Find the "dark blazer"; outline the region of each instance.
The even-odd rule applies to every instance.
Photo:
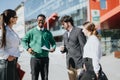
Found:
[[[86,38],[83,33],[82,30],[82,29],[75,27],[73,27],[72,31],[71,31],[68,39],[68,32],[66,31],[63,36],[64,45],[65,49],[64,52],[66,52],[66,56],[67,66],[69,68],[71,64],[72,67],[77,69],[82,67],[82,62],[83,52],[83,48],[86,42]]]

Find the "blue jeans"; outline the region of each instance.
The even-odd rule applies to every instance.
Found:
[[[6,67],[7,69],[6,60],[2,59],[0,59],[0,80],[6,80],[7,75],[6,77],[7,70]]]

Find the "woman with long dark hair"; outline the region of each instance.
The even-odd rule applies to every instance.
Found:
[[[18,36],[14,31],[13,28],[12,30],[14,24],[16,24],[17,20],[17,16],[15,11],[10,9],[5,10],[0,16],[1,18],[0,24],[1,22],[1,29],[0,27],[1,32],[0,41],[0,67],[1,65],[0,70],[0,80],[19,80],[17,68],[18,67],[17,60],[20,55],[19,46],[20,40]]]

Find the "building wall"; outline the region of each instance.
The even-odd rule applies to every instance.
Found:
[[[120,44],[118,44],[120,40],[119,34],[120,35],[118,32],[120,29],[120,22],[119,24],[120,18],[120,12],[117,13],[113,15],[110,15],[115,12],[111,11],[117,7],[117,9],[120,5],[120,0],[106,0],[106,8],[105,6],[105,8],[101,7],[101,2],[99,1],[105,1],[105,0],[90,0],[90,19],[92,22],[96,22],[92,19],[96,18],[97,21],[100,26],[102,38],[101,37],[102,47],[103,53],[108,54],[116,50],[118,51],[120,50],[119,48]],[[99,15],[92,15],[92,11],[96,12],[95,11],[99,13]],[[108,15],[108,13],[112,13],[111,14]],[[120,9],[116,10],[119,11],[119,10]],[[98,21],[101,20],[103,21]]]
[[[90,0],[90,10],[95,9],[101,10],[100,11],[100,16],[102,16],[116,7],[120,5],[120,0],[106,0],[106,4],[107,8],[105,9],[101,9],[100,4],[100,0]]]
[[[101,10],[101,16],[105,14],[116,7],[120,5],[119,0],[107,0],[107,9]]]
[[[43,0],[27,0],[25,3],[25,17],[26,27],[28,30],[36,26],[37,25],[35,20],[36,20],[37,15],[41,13],[46,15],[47,18],[52,14],[56,12],[57,14],[58,12],[58,15],[61,19],[61,16],[65,15],[69,15],[73,17],[75,26],[80,27],[82,26],[80,25],[84,24],[82,23],[88,20],[88,14],[87,16],[88,12],[87,9],[88,9],[87,7],[89,6],[88,1],[90,0],[75,0],[77,1],[71,0],[47,0],[49,1]],[[57,25],[55,26],[53,26],[50,30],[53,34],[53,36],[62,36],[65,31],[62,28],[60,23],[59,22],[55,24]]]
[[[90,9],[100,9],[100,2],[96,0],[90,0]]]
[[[100,10],[100,2],[96,0],[90,0],[90,4],[89,2],[90,6],[90,19],[92,22],[92,17],[91,10]]]
[[[22,2],[16,9],[16,11],[18,18],[17,23],[13,28],[20,38],[22,38],[25,34],[25,25],[24,21],[25,23],[24,16],[24,7]]]

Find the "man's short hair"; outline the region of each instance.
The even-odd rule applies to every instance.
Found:
[[[44,17],[42,18],[46,19],[46,16],[43,14],[39,14],[37,17],[38,20],[38,17]]]
[[[69,22],[73,25],[71,26],[74,26],[74,23],[72,17],[68,15],[63,16],[60,20],[61,24],[63,22]]]

